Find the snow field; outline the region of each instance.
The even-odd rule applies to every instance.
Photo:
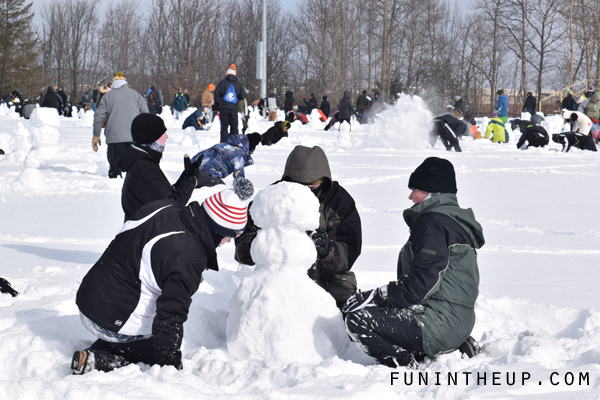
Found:
[[[412,372],[375,365],[351,343],[345,353],[322,360],[284,362],[254,358],[237,360],[228,349],[227,325],[231,300],[243,281],[255,273],[236,265],[232,243],[218,250],[220,272],[208,271],[191,306],[183,343],[184,370],[134,364],[107,374],[95,372],[85,376],[70,376],[69,364],[73,351],[89,346],[95,338],[81,325],[74,299],[80,281],[121,227],[123,215],[120,205],[121,179],[108,180],[105,139],[97,154],[91,150],[91,126],[75,126],[89,119],[87,112],[81,120],[59,118],[57,151],[51,158],[37,157],[40,166],[26,164],[33,147],[33,121],[20,119],[0,107],[0,143],[7,154],[0,157],[0,275],[10,281],[20,296],[0,295],[0,391],[6,399],[101,399],[162,398],[311,399],[317,398],[494,399],[532,398],[555,399],[597,399],[600,382],[600,295],[596,287],[599,280],[600,227],[596,204],[599,194],[600,159],[598,154],[574,149],[564,155],[553,141],[544,149],[517,150],[518,131],[510,132],[510,144],[494,144],[485,140],[462,140],[463,153],[446,152],[440,143],[428,150],[423,120],[411,117],[429,112],[416,100],[401,99],[372,125],[322,129],[326,123],[294,124],[289,136],[273,147],[259,147],[245,173],[259,191],[280,178],[287,156],[296,144],[321,146],[328,156],[333,176],[355,198],[363,224],[363,250],[354,267],[361,289],[370,289],[395,279],[398,252],[409,235],[401,213],[411,205],[407,184],[410,173],[428,156],[446,157],[455,165],[461,207],[472,207],[485,232],[486,244],[479,252],[481,282],[473,336],[484,346],[481,356],[463,360],[457,351],[425,362],[413,374],[413,385],[404,383]],[[175,182],[183,167],[183,154],[192,155],[218,141],[218,121],[207,131],[185,132],[180,129],[183,120],[167,122],[169,137],[161,166],[170,180]],[[20,186],[19,178],[28,168],[34,169],[45,185]],[[547,117],[549,134],[562,131],[560,117]],[[252,118],[249,131],[265,132],[271,124]],[[201,201],[221,187],[197,190],[191,200]],[[418,385],[418,373],[427,374],[430,382]],[[485,132],[486,118],[477,120],[480,132]],[[493,385],[493,373],[498,373],[500,385]],[[448,385],[448,372],[459,380]],[[399,372],[392,386],[392,372]],[[510,385],[514,371],[516,383]]]

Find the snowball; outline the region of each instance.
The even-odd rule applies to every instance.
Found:
[[[58,113],[56,109],[54,108],[40,107],[36,107],[32,112],[30,116],[30,121],[32,126],[37,127],[49,126],[60,127],[60,121]]]
[[[30,190],[37,191],[42,191],[48,189],[48,185],[42,175],[38,169],[30,168],[26,168],[17,178],[13,184],[13,190],[18,191],[26,191]]]
[[[255,198],[250,211],[255,224],[261,228],[251,245],[251,254],[256,264],[253,272],[245,277],[230,301],[226,332],[228,349],[232,355],[238,359],[256,358],[283,363],[299,362],[316,363],[328,358],[342,355],[347,349],[349,342],[342,317],[332,297],[308,277],[307,271],[316,260],[316,248],[305,231],[316,229],[319,225],[319,202],[308,187],[294,183],[282,182],[263,189]]]

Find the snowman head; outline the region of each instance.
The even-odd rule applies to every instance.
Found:
[[[297,183],[287,182],[281,182],[277,184],[269,186],[259,192],[252,204],[250,211],[255,224],[263,229],[271,227],[304,230],[311,230],[316,229],[319,225],[319,204],[318,200],[308,187]]]

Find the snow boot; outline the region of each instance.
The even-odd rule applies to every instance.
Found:
[[[463,344],[459,347],[459,351],[464,355],[467,355],[467,357],[471,358],[477,355],[481,352],[481,348],[479,344],[475,341],[475,339],[470,336],[469,336]]]
[[[408,351],[404,351],[394,356],[387,356],[377,360],[379,364],[384,365],[390,368],[394,368],[404,367],[415,370],[418,369],[418,364],[413,353]]]
[[[95,369],[95,358],[94,353],[89,350],[82,351],[76,351],[73,355],[71,367],[73,371],[73,375],[82,375],[90,372]]]
[[[0,293],[6,293],[11,294],[12,297],[16,297],[18,294],[18,292],[12,288],[11,284],[5,279],[4,278],[0,278]]]

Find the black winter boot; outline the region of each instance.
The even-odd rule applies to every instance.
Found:
[[[467,357],[471,358],[477,355],[481,352],[481,348],[479,344],[475,341],[475,339],[470,336],[469,336],[463,344],[459,347],[459,351],[463,354],[469,356]]]

